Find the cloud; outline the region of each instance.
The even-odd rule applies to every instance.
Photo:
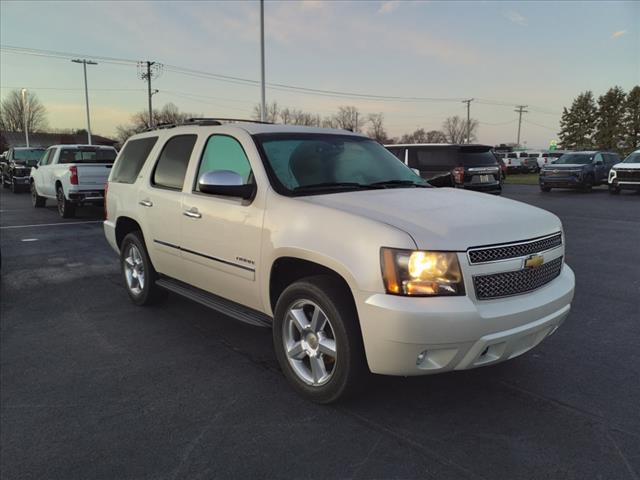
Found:
[[[399,0],[389,0],[382,3],[378,10],[379,15],[380,14],[389,14],[396,10],[400,5],[400,4]]]
[[[626,30],[621,30],[613,33],[611,36],[612,39],[616,39],[625,35],[628,33]]]
[[[503,12],[503,16],[513,23],[514,23],[521,26],[526,26],[527,24],[527,19],[519,13],[513,10],[511,10],[504,13]]]

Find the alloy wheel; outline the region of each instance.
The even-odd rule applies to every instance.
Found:
[[[319,386],[327,383],[334,374],[337,362],[337,354],[334,330],[328,317],[322,309],[315,303],[306,299],[295,301],[287,310],[283,324],[283,342],[287,359],[292,369],[300,380],[311,386]]]
[[[145,283],[145,271],[142,256],[137,246],[133,244],[129,244],[124,259],[124,271],[128,289],[134,295],[140,295],[144,289]]]

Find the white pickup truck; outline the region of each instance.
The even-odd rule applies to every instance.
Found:
[[[76,207],[86,204],[101,204],[104,200],[104,187],[110,174],[113,163],[117,155],[116,149],[108,146],[84,145],[56,145],[48,148],[36,166],[32,168],[30,178],[30,186],[33,206],[37,208],[44,207],[47,199],[56,199],[59,215],[64,218],[74,217]]]

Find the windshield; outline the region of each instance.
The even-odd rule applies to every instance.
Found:
[[[113,163],[117,155],[115,149],[107,149],[85,148],[77,149],[63,148],[60,153],[60,158],[58,163],[62,164],[81,163]]]
[[[464,166],[493,166],[497,165],[497,161],[494,155],[490,151],[478,152],[465,152],[464,147],[458,154],[459,162]]]
[[[276,181],[276,190],[286,194],[308,193],[311,189],[315,194],[324,189],[328,191],[371,188],[429,186],[426,182],[380,144],[367,138],[353,136],[329,134],[262,134],[254,136],[264,155],[268,169]]]
[[[561,164],[580,164],[585,165],[591,163],[593,159],[593,154],[568,153],[563,155],[552,163],[557,165]]]
[[[21,163],[25,164],[29,166],[35,166],[45,151],[44,149],[16,149],[13,153],[13,158],[16,163]]]
[[[631,153],[622,163],[640,163],[640,152],[633,152],[635,153]]]

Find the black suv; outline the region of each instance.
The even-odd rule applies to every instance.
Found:
[[[430,144],[404,144],[400,145],[387,145],[386,148],[402,161],[412,168],[419,171],[420,175],[432,185],[438,187],[455,187],[500,194],[502,189],[502,178],[500,166],[492,151],[492,147],[484,145]]]
[[[45,152],[45,148],[13,147],[7,152],[7,156],[5,160],[2,164],[2,171],[0,172],[2,184],[4,188],[10,188],[15,193],[29,190],[29,178],[31,167],[35,166]]]
[[[576,188],[585,191],[590,191],[593,186],[607,184],[609,172],[612,166],[620,162],[620,157],[615,153],[600,151],[565,152],[560,158],[544,166],[540,171],[539,180],[540,189],[544,192],[548,192],[553,188]]]

